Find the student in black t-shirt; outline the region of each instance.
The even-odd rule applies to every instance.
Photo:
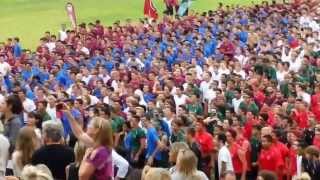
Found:
[[[34,152],[31,163],[34,165],[41,164],[45,164],[49,168],[55,180],[65,180],[66,176],[65,172],[66,166],[75,161],[73,150],[65,145],[63,143],[63,129],[62,124],[55,121],[50,121],[43,122],[43,136],[44,146]]]
[[[198,159],[198,164],[197,166],[198,170],[201,170],[202,166],[201,168],[201,153],[199,144],[196,142],[195,137],[195,132],[196,134],[195,128],[191,127],[190,126],[187,130],[186,136],[186,140],[190,148],[195,154]]]

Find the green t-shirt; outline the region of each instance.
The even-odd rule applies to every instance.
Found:
[[[199,104],[188,104],[187,107],[186,107],[189,112],[192,112],[198,115],[202,115],[203,113],[203,109],[201,105]]]
[[[178,142],[184,142],[185,140],[185,136],[183,131],[181,130],[177,132],[175,135],[173,132],[170,138],[171,143]]]
[[[258,107],[254,102],[248,105],[247,105],[243,102],[241,102],[239,106],[240,109],[242,110],[246,110],[253,113],[254,115],[258,115],[259,113],[259,109]]]
[[[112,122],[111,124],[113,132],[117,133],[121,131],[122,129],[122,127],[124,123],[124,119],[122,117],[118,116],[117,116],[113,118],[112,117]]]
[[[138,128],[131,130],[131,150],[135,153],[139,150],[140,146],[141,146],[140,141],[142,138],[146,138],[146,134],[142,128]]]

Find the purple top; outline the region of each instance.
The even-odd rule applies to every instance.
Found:
[[[91,155],[88,156],[87,161],[88,162],[90,163],[96,168],[94,174],[95,180],[105,180],[112,179],[113,175],[112,162],[112,150],[102,146],[95,150],[94,151],[95,153]]]

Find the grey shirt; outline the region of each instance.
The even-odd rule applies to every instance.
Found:
[[[14,115],[14,116],[9,119],[9,120],[5,122],[3,120],[4,128],[4,133],[3,133],[8,139],[10,144],[10,148],[9,150],[10,154],[13,153],[17,136],[19,131],[22,126],[22,124],[21,119],[19,115]],[[2,120],[4,119],[2,118],[1,118]]]

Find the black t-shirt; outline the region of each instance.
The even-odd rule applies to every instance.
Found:
[[[198,159],[198,163],[197,168],[200,170],[202,170],[202,166],[201,161],[202,163],[201,153],[199,144],[198,144],[195,142],[193,142],[190,146],[190,148],[195,154]]]
[[[60,180],[65,180],[66,178],[65,170],[66,166],[73,162],[74,162],[75,159],[74,154],[72,149],[66,146],[57,144],[53,144],[55,145],[50,145],[44,146],[39,149],[33,154],[32,159],[32,163],[33,165],[42,164],[46,165],[51,171],[54,178]]]

